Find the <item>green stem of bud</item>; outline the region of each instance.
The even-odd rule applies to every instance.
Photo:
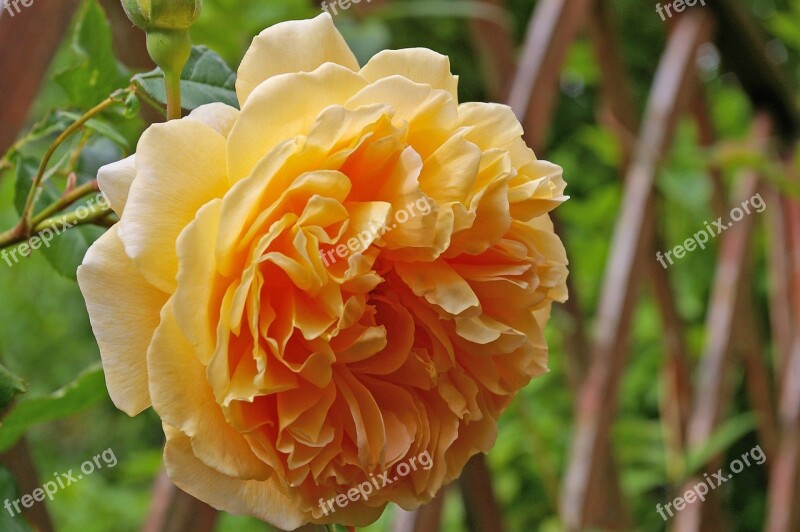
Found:
[[[169,73],[165,70],[165,78],[167,105],[167,120],[179,119],[182,118],[181,97],[180,72],[176,73]]]
[[[191,42],[188,29],[182,30],[160,29],[152,29],[147,32],[147,48],[151,57],[164,73],[167,102],[167,116],[168,120],[181,118],[181,95],[180,80],[183,69],[191,53]]]

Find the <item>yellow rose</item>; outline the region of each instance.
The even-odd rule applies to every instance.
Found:
[[[257,36],[239,68],[237,88],[242,111],[218,103],[200,107],[184,119],[151,126],[143,135],[134,156],[100,170],[100,187],[122,219],[91,247],[77,274],[101,352],[110,395],[118,407],[132,416],[152,405],[163,421],[166,438],[165,460],[168,474],[178,487],[224,511],[251,515],[288,530],[307,522],[362,526],[375,520],[390,500],[409,510],[431,499],[442,485],[456,479],[469,456],[490,450],[496,438],[498,417],[521,387],[546,370],[547,346],[542,332],[553,300],[565,300],[566,256],[547,213],[566,199],[560,167],[537,159],[521,138],[521,127],[508,106],[457,102],[457,82],[447,58],[424,48],[380,52],[361,69],[327,13],[312,20],[280,23]],[[390,482],[356,498],[347,493],[383,474]],[[397,475],[425,454],[431,466]]]

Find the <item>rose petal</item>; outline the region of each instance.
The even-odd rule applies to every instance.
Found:
[[[313,19],[282,22],[266,29],[254,39],[243,59],[238,70],[236,88],[239,101],[243,106],[257,86],[272,77],[285,73],[310,72],[326,62],[334,63],[356,72],[359,68],[357,60],[343,38],[334,25],[330,15],[324,12]]]
[[[192,110],[186,118],[188,120],[195,120],[203,123],[215,130],[223,136],[227,138],[240,113],[238,109],[219,102],[215,102],[208,104],[202,105]]]
[[[136,175],[136,171],[135,154],[124,159],[104,166],[99,169],[97,178],[99,187],[110,204],[111,207],[118,216],[122,216],[125,205],[126,205],[131,185]]]
[[[384,50],[372,57],[360,72],[363,77],[372,82],[395,75],[399,75],[415,82],[429,85],[435,89],[441,89],[450,93],[454,101],[458,101],[457,89],[458,85],[458,77],[451,74],[449,58],[426,48],[412,48],[399,50]]]
[[[366,80],[348,68],[332,63],[325,63],[312,72],[284,74],[270,78],[255,89],[242,107],[241,115],[231,132],[228,142],[228,165],[230,177],[234,182],[248,175],[260,160],[281,143],[300,135],[306,135],[322,110],[331,105],[341,105],[367,84]]]
[[[137,177],[133,182],[123,216],[119,224],[119,233],[128,255],[132,257],[147,280],[169,294],[175,290],[178,264],[175,246],[178,235],[195,216],[199,208],[213,199],[223,196],[228,187],[225,169],[225,138],[212,128],[195,120],[174,120],[166,123],[153,125],[143,134],[139,142],[136,161]]]
[[[459,275],[444,261],[436,261],[431,263],[417,265],[413,264],[401,263],[396,264],[395,269],[399,276],[417,296],[424,297],[430,304],[439,306],[445,311],[453,315],[458,315],[470,309],[477,309],[480,305],[480,301],[466,281]]]
[[[162,322],[156,331],[148,353],[147,361],[150,378],[150,391],[154,408],[164,422],[174,427],[190,438],[194,454],[206,465],[228,476],[247,480],[251,479],[266,480],[273,470],[255,456],[241,434],[228,424],[220,406],[215,402],[212,390],[205,378],[206,369],[198,360],[191,345],[186,341],[177,325],[173,312],[172,304],[168,302],[162,311]]]
[[[225,475],[207,466],[194,455],[190,439],[178,430],[165,424],[164,428],[167,439],[164,454],[165,465],[170,479],[182,490],[220,510],[234,514],[243,514],[250,515],[285,530],[294,530],[307,521],[297,500],[290,499],[279,490],[275,477],[265,481],[235,479]]]
[[[147,350],[159,322],[159,313],[169,296],[146,282],[124,250],[115,225],[90,247],[77,274],[79,285],[85,299],[90,319],[100,350],[107,385],[111,399],[117,407],[133,417],[151,405],[148,389]]]

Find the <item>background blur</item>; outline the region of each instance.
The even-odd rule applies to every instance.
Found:
[[[460,101],[506,101],[514,107],[537,154],[562,166],[571,199],[556,211],[570,261],[571,301],[556,310],[548,329],[551,373],[530,383],[501,420],[497,445],[437,501],[413,515],[390,510],[369,531],[409,530],[550,531],[573,529],[656,530],[800,530],[796,515],[800,500],[800,223],[795,154],[797,83],[800,78],[800,0],[709,0],[663,21],[653,0],[371,1],[341,11],[333,18],[362,63],[380,49],[424,46],[450,56],[453,72],[460,75]],[[0,361],[27,381],[30,391],[15,406],[23,412],[0,428],[1,462],[20,478],[37,470],[41,483],[111,447],[120,461],[59,492],[46,507],[56,531],[138,531],[152,513],[155,482],[161,468],[162,430],[152,411],[131,419],[114,408],[95,369],[99,356],[79,290],[70,273],[99,228],[78,230],[58,252],[59,274],[49,265],[50,253],[39,253],[11,267],[0,261]],[[125,81],[133,72],[151,70],[140,33],[127,22],[116,0],[103,1],[120,70],[110,57],[111,43],[89,14],[96,0],[36,0],[13,16],[0,14],[0,154],[35,125],[56,123],[52,109],[83,112],[104,97],[104,79]],[[273,23],[318,15],[321,6],[302,0],[205,0],[201,19],[192,31],[194,43],[215,49],[234,69],[255,34]],[[691,505],[665,523],[655,508],[682,494],[691,478],[723,468],[758,444],[767,462],[747,468],[714,491],[706,503]],[[767,205],[664,270],[655,259],[655,250],[668,251],[757,192]],[[78,161],[81,172],[90,176],[100,165],[129,153],[152,112],[132,121],[108,119],[119,141],[94,140]],[[32,142],[20,158],[0,164],[0,230],[13,226],[16,165],[35,163],[48,143]],[[62,71],[83,60],[88,70],[86,91],[66,90]],[[242,517],[219,515],[216,531],[271,530],[267,526]],[[47,402],[35,402],[69,384],[88,369],[76,386]],[[0,470],[1,500],[14,491],[7,472]],[[3,515],[0,532],[17,526]]]

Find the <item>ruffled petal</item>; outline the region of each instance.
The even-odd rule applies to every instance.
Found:
[[[193,452],[201,462],[225,475],[236,478],[265,480],[273,471],[253,454],[243,436],[226,422],[222,409],[215,401],[211,388],[206,380],[206,369],[197,358],[191,345],[186,341],[176,323],[171,302],[162,309],[162,322],[156,331],[146,359],[150,376],[150,390],[154,408],[164,422],[178,429],[191,440]]]

